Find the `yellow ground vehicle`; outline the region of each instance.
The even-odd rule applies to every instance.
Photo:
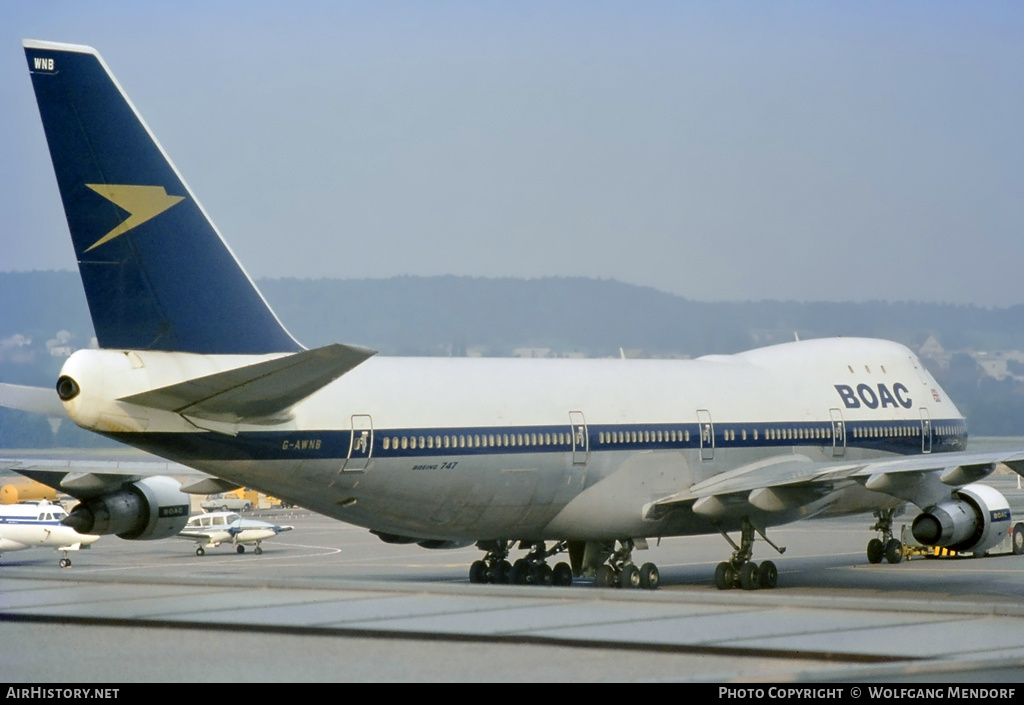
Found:
[[[237,511],[242,512],[254,509],[261,509],[281,506],[281,500],[259,493],[258,491],[247,488],[240,488],[228,492],[212,495],[199,504],[205,511]]]

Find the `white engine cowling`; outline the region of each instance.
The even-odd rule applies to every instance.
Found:
[[[157,476],[142,479],[114,492],[88,499],[80,503],[63,522],[80,533],[105,535],[114,534],[124,539],[135,540],[147,540],[167,538],[175,535],[183,529],[188,519],[190,508],[189,496],[180,490],[180,483],[168,477]]]
[[[1011,527],[1011,512],[1006,498],[998,491],[985,485],[973,484],[965,486],[954,492],[951,499],[937,504],[916,517],[912,525],[912,532],[915,539],[925,546],[939,546],[956,551],[981,553],[997,545],[1006,538]]]

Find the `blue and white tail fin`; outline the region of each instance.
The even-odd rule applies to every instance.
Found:
[[[219,234],[98,53],[90,47],[25,40],[24,49],[97,338],[102,348],[175,351],[208,354],[257,354],[303,350],[281,324]]]

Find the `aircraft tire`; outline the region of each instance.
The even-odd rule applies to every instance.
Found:
[[[641,577],[640,570],[633,564],[629,564],[623,567],[619,575],[619,579],[618,583],[621,588],[634,589],[639,588],[641,584]]]
[[[263,549],[259,546],[256,546],[254,550],[254,554],[256,555],[260,555],[263,553]]]
[[[1013,527],[1012,536],[1012,549],[1014,555],[1024,555],[1024,523],[1018,523]]]
[[[507,560],[496,561],[492,569],[490,575],[490,581],[494,584],[507,584],[510,582],[510,578],[509,578],[512,566]]]
[[[564,587],[571,586],[573,580],[572,569],[567,563],[561,562],[554,566],[553,573],[553,584],[557,586],[562,586]]]
[[[205,554],[205,550],[202,546],[196,548],[196,555],[199,556],[204,556]]]
[[[768,560],[761,563],[759,569],[759,577],[760,587],[768,589],[772,589],[776,587],[778,583],[778,571],[776,566],[773,561]]]
[[[488,574],[486,563],[480,559],[472,563],[469,570],[469,579],[471,583],[478,584],[487,582]]]
[[[609,588],[618,586],[618,582],[616,578],[615,571],[610,565],[604,564],[598,568],[596,576],[596,583],[598,587],[604,587]]]
[[[529,564],[525,559],[519,559],[512,564],[509,574],[509,583],[515,585],[524,585],[528,584]]]
[[[660,583],[660,574],[655,564],[649,562],[642,565],[640,569],[640,584],[643,589],[652,590],[657,589]]]
[[[551,567],[545,563],[532,564],[529,568],[529,582],[534,585],[553,585],[553,571]]]
[[[897,564],[901,562],[903,558],[902,545],[900,541],[894,538],[888,541],[885,546],[885,559],[891,564]]]
[[[866,554],[870,564],[876,564],[881,563],[885,554],[885,546],[881,540],[877,538],[873,538],[868,542]]]
[[[715,585],[720,590],[725,590],[730,589],[734,586],[735,576],[735,572],[732,566],[729,562],[722,562],[716,567],[715,576]]]
[[[244,545],[240,544],[236,547],[236,553],[241,554],[245,553],[245,549]]]
[[[747,590],[757,590],[760,586],[760,574],[758,564],[751,561],[742,565],[739,572],[739,582],[742,589]]]

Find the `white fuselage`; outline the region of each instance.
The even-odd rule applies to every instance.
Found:
[[[790,343],[728,356],[710,356],[694,360],[371,358],[292,408],[289,420],[265,425],[213,422],[122,402],[116,399],[274,357],[208,356],[153,352],[81,351],[70,357],[61,373],[77,380],[82,392],[64,406],[77,424],[246,486],[250,486],[333,517],[395,535],[445,540],[650,537],[716,531],[703,517],[650,519],[643,507],[711,477],[767,457],[791,454],[821,461],[964,449],[967,431],[961,414],[908,348],[887,341],[837,338]],[[879,505],[879,498],[857,486],[841,487],[802,515],[830,507],[856,511]],[[764,522],[782,523],[797,517],[782,513]]]
[[[100,536],[80,534],[73,529],[60,523],[67,515],[61,507],[47,502],[31,502],[27,503],[0,506],[0,553],[41,548],[50,548],[60,550],[67,550],[78,545],[88,545],[98,540]]]

